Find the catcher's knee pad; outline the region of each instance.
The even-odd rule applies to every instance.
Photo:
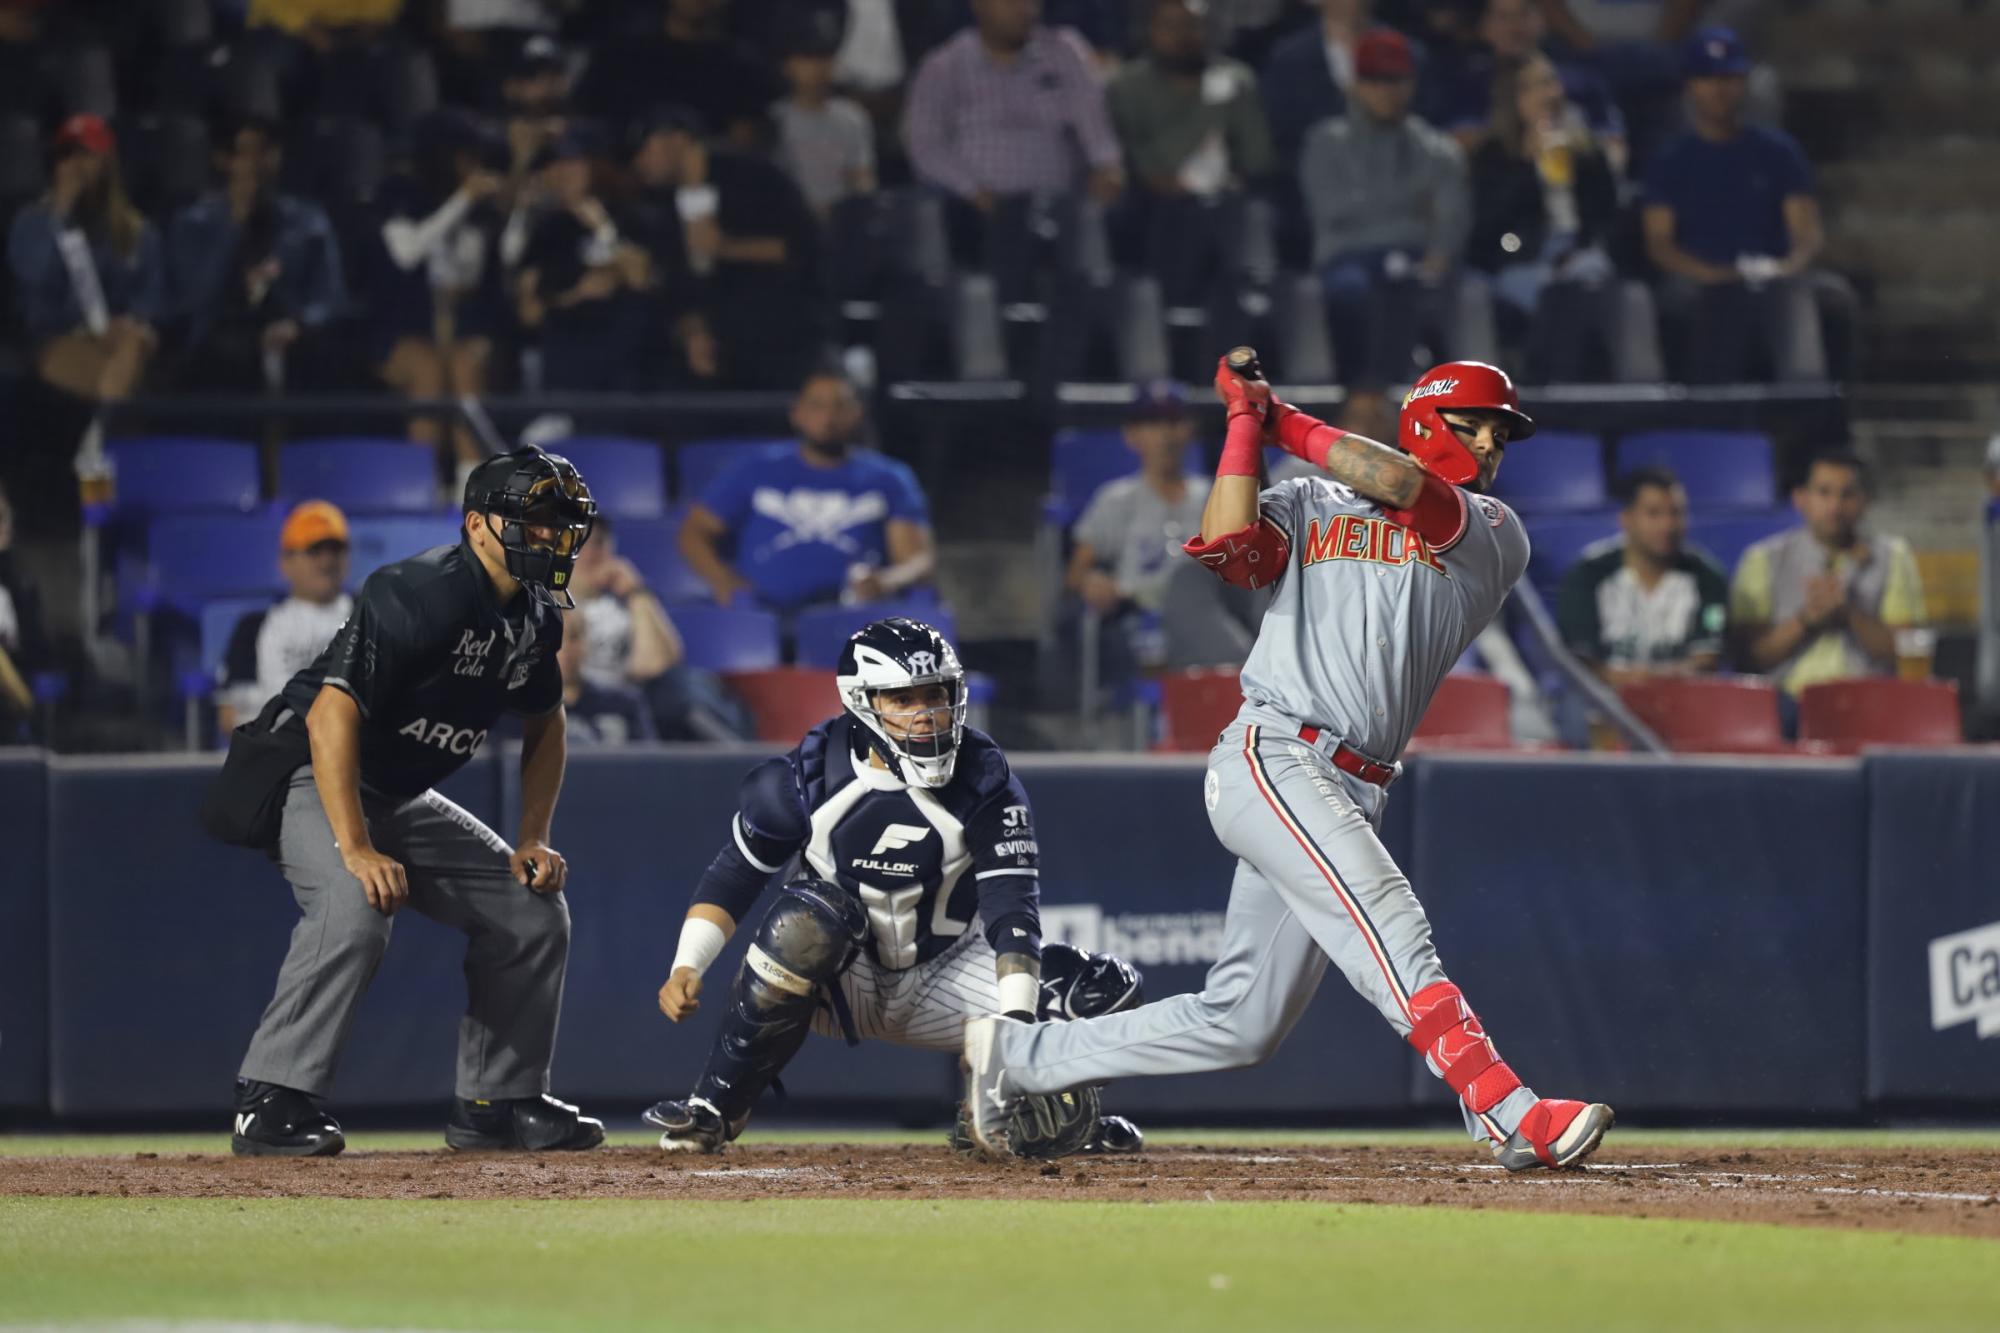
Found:
[[[814,879],[802,879],[786,884],[761,923],[744,959],[749,999],[757,1009],[784,1010],[802,1006],[809,1012],[817,986],[834,980],[852,962],[865,937],[868,922],[858,901],[834,884]]]
[[[1089,953],[1063,943],[1048,943],[1042,948],[1041,981],[1037,1018],[1042,1021],[1090,1018],[1138,1007],[1143,1001],[1143,976],[1134,965],[1107,953]]]
[[[1456,985],[1445,980],[1426,987],[1411,997],[1412,1030],[1407,1040],[1474,1114],[1483,1114],[1521,1086],[1521,1081],[1499,1056],[1476,1015]]]
[[[796,1053],[806,1037],[821,987],[834,980],[852,961],[865,936],[866,918],[858,902],[831,883],[807,879],[787,884],[761,922],[732,988],[708,1066],[694,1094],[710,1102],[731,1123],[748,1114],[756,1099]]]

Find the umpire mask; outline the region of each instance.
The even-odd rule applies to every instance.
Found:
[[[534,600],[564,611],[576,605],[568,588],[577,555],[593,530],[597,507],[579,473],[568,460],[530,445],[493,457],[475,469],[466,482],[463,510],[487,514],[496,523],[508,573],[522,583]],[[554,534],[537,538],[537,530]]]

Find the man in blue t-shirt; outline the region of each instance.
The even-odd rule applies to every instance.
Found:
[[[720,474],[690,509],[679,536],[682,556],[724,605],[742,598],[785,612],[846,597],[862,603],[892,598],[930,580],[935,562],[926,501],[909,466],[854,447],[864,417],[856,389],[839,373],[822,371],[806,378],[789,415],[799,442],[746,450],[743,458]]]
[[[1753,379],[1753,352],[1762,345],[1768,374],[1782,380],[1825,378],[1826,366],[1810,290],[1801,278],[1820,250],[1823,237],[1811,170],[1797,142],[1782,131],[1743,124],[1748,59],[1740,39],[1727,27],[1706,27],[1692,35],[1683,54],[1690,130],[1661,147],[1645,174],[1643,223],[1648,254],[1666,279],[1660,295],[1663,314],[1685,348],[1684,376],[1695,383]]]

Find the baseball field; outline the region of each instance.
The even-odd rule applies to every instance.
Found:
[[[2000,1132],[1618,1132],[1586,1171],[1506,1176],[1448,1132],[1157,1132],[1141,1158],[990,1165],[956,1159],[931,1134],[767,1132],[717,1158],[663,1158],[640,1133],[617,1135],[610,1150],[578,1157],[451,1156],[428,1134],[355,1134],[344,1157],[315,1161],[234,1160],[222,1136],[0,1136],[0,1326],[442,1329],[972,1329],[1639,1328],[1990,1329],[2000,1325]]]

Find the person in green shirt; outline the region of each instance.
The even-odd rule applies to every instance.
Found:
[[[1687,545],[1688,507],[1685,491],[1670,471],[1649,467],[1626,474],[1618,484],[1622,535],[1587,549],[1580,561],[1567,572],[1559,589],[1557,619],[1566,645],[1614,688],[1663,674],[1682,675],[1715,671],[1723,650],[1729,592],[1726,576],[1710,555]]]

